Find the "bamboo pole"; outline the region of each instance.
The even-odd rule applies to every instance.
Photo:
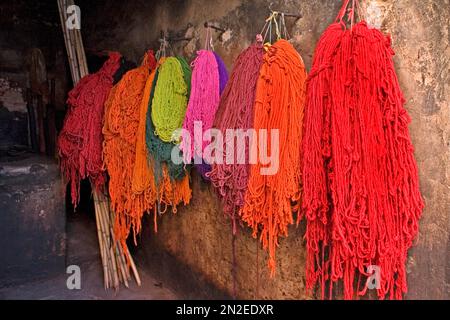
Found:
[[[63,12],[64,9],[62,7],[61,0],[57,0],[57,1],[59,12],[60,19],[65,43],[67,55],[68,55],[69,65],[73,81],[75,81],[75,75],[73,59],[67,36],[65,22]]]
[[[103,220],[101,206],[102,200],[99,195],[97,191],[93,188],[94,197],[96,200],[94,204],[95,204],[96,216],[98,216],[98,225],[99,229],[101,232],[102,241],[100,243],[100,247],[103,248],[104,256],[104,266],[107,270],[108,278],[108,283],[107,287],[109,287],[112,279],[109,266],[110,265],[109,258],[109,246],[107,234]]]
[[[99,214],[100,213],[96,210],[95,216],[96,218],[96,223],[98,238],[102,263],[104,276],[104,283],[105,289],[106,289],[108,282],[108,272],[106,262],[106,258],[103,245],[103,238],[102,233],[100,229]],[[98,199],[98,198],[95,192],[94,195],[94,203],[97,203]]]
[[[65,36],[66,45],[67,53],[68,53],[69,63],[73,69],[73,73],[72,73],[74,85],[80,80],[80,73],[78,64],[76,60],[76,54],[74,49],[73,42],[70,36],[70,33],[66,26],[67,16],[67,11],[66,13],[67,8],[66,1],[62,0],[58,0],[58,3],[60,11],[61,21],[63,32]]]
[[[131,268],[135,277],[136,281],[139,287],[140,285],[141,287],[141,282],[140,277],[135,264],[132,258],[130,253],[129,252],[128,248],[126,248],[126,252],[130,259],[129,260]]]

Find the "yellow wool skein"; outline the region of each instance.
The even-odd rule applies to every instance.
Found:
[[[174,57],[168,57],[159,68],[159,73],[152,103],[152,109],[151,116],[155,129],[155,133],[163,142],[173,142],[173,134],[176,130],[181,128],[184,120],[188,101],[188,88],[185,81],[182,67],[178,59]]]

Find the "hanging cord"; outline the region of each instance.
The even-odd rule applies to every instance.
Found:
[[[264,43],[266,40],[268,35],[269,37],[269,42],[271,45],[272,41],[273,25],[275,25],[275,31],[277,38],[278,41],[282,38],[278,22],[277,23],[277,18],[279,14],[279,12],[275,11],[274,10],[268,18],[267,18],[262,30],[260,34],[264,34],[263,41]]]
[[[157,60],[157,62],[160,58],[164,58],[168,56],[168,54],[175,55],[175,51],[171,45],[171,41],[175,41],[186,40],[188,39],[170,39],[170,37],[167,37],[166,32],[161,32],[161,38],[159,39],[160,45],[159,49],[158,50],[155,55],[155,57]]]
[[[205,24],[206,28],[205,45],[205,50],[212,51],[214,51],[214,47],[212,35],[212,31],[210,26],[208,25],[210,24]]]
[[[291,37],[287,29],[285,21],[285,13],[281,13],[281,19],[280,17],[282,28],[283,26],[284,32],[284,38],[287,40],[289,40]]]
[[[265,23],[259,35],[264,35],[263,41],[266,41],[268,35],[269,37],[269,43],[272,43],[272,37],[273,27],[274,27],[277,40],[283,39],[289,40],[290,36],[287,30],[285,21],[285,17],[290,17],[301,18],[301,15],[294,14],[277,11],[272,10],[270,4],[269,8],[271,12],[270,16],[265,20]]]
[[[357,13],[359,20],[365,20],[366,18],[365,10],[360,4],[358,0],[352,0],[351,7],[349,7],[350,1],[350,0],[344,0],[343,4],[335,21],[340,23],[341,24],[346,28],[345,22],[343,21],[345,16],[347,15],[347,21],[350,22],[350,29],[352,29],[355,23],[356,18],[355,17]]]
[[[155,57],[157,61],[161,58],[164,57],[165,59],[166,55],[166,49],[168,46],[168,42],[166,38],[166,33],[164,32],[163,31],[162,36],[159,40],[160,44],[160,47],[156,53]]]

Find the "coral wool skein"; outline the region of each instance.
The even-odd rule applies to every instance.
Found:
[[[214,123],[214,127],[224,132],[229,129],[240,129],[245,131],[253,127],[253,116],[256,91],[256,86],[261,66],[263,62],[264,51],[261,42],[250,46],[241,53],[236,60],[228,82],[222,95]],[[237,161],[232,164],[226,164],[226,157],[225,155],[222,164],[213,164],[211,172],[208,175],[219,195],[223,204],[224,214],[232,219],[233,231],[235,234],[237,230],[236,226],[237,214],[243,205],[250,171],[250,166],[248,162],[243,164],[238,164]],[[249,159],[249,141],[246,141],[245,148],[245,159]],[[226,154],[228,148],[224,140],[223,149]]]

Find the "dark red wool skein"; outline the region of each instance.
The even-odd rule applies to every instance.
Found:
[[[109,54],[109,58],[98,72],[87,76],[81,79],[75,87],[69,92],[69,96],[67,102],[69,108],[64,123],[62,130],[58,138],[58,148],[61,166],[61,170],[66,180],[70,183],[72,203],[76,207],[79,201],[79,194],[80,182],[82,179],[89,178],[92,184],[97,188],[103,187],[105,180],[105,173],[103,168],[102,151],[103,138],[102,129],[105,102],[113,85],[113,76],[120,66],[121,54],[114,52]]]
[[[243,51],[238,57],[235,63],[229,79],[221,98],[219,106],[214,122],[214,127],[220,129],[225,136],[227,129],[239,129],[246,130],[253,127],[253,115],[256,91],[256,86],[261,66],[263,61],[264,51],[261,43],[255,43]],[[224,213],[232,219],[233,229],[233,233],[236,233],[236,220],[239,210],[243,206],[250,170],[250,166],[247,160],[247,164],[237,164],[237,160],[232,164],[226,164],[226,141],[224,138],[223,152],[224,150],[224,159],[223,164],[214,164],[211,171],[208,175],[219,194],[222,200]],[[248,158],[249,144],[247,140],[246,145],[246,154]]]

